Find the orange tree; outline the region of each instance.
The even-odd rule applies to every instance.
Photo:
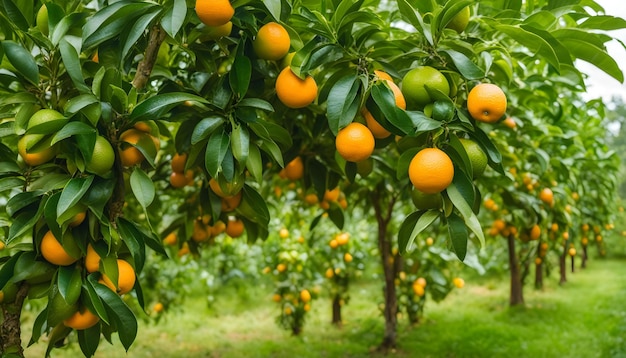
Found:
[[[265,177],[300,155],[304,173],[304,189],[314,191],[320,200],[343,180],[353,182],[361,203],[372,208],[385,276],[386,326],[382,347],[387,349],[396,345],[396,312],[392,240],[397,227],[400,253],[410,248],[417,234],[433,223],[447,227],[450,248],[463,260],[470,239],[483,243],[483,233],[476,215],[481,196],[475,184],[485,161],[502,174],[501,155],[483,129],[504,114],[507,101],[495,87],[478,83],[503,84],[489,71],[533,68],[536,58],[547,63],[536,75],[539,79],[553,72],[579,77],[572,58],[587,60],[621,80],[621,73],[603,46],[610,37],[592,32],[623,27],[622,20],[594,14],[602,9],[592,1],[547,2],[485,1],[478,4],[468,0],[419,2],[309,1],[186,0],[47,3],[3,0],[0,11],[2,73],[0,79],[2,126],[2,190],[7,216],[0,282],[4,294],[1,353],[22,356],[19,316],[25,299],[41,298],[46,306],[34,322],[32,342],[48,334],[49,349],[62,344],[75,329],[83,354],[93,356],[102,335],[109,341],[115,331],[126,349],[133,343],[137,328],[136,319],[120,295],[131,295],[144,307],[141,285],[135,278],[144,268],[147,247],[166,256],[160,239],[176,230],[180,254],[197,253],[224,230],[245,231],[248,241],[268,237],[269,210],[262,194]],[[438,204],[416,210],[400,223],[393,210],[408,193],[411,184]],[[176,219],[161,233],[161,195],[184,187]],[[370,181],[359,180],[356,175],[358,169],[374,152],[380,167]],[[339,204],[327,201],[328,215],[338,224],[344,215]],[[511,39],[524,47],[521,52],[509,52]],[[464,138],[477,143],[482,155],[467,146]]]

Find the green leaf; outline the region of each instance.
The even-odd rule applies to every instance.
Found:
[[[219,127],[226,121],[223,117],[216,115],[212,115],[201,120],[194,128],[191,137],[191,144],[194,145],[206,139]]]
[[[155,189],[154,184],[149,176],[139,167],[135,167],[130,177],[130,182],[131,188],[140,205],[145,209],[151,204],[154,199],[155,195]]]
[[[417,211],[408,216],[403,222],[398,233],[398,243],[400,252],[404,254],[411,250],[413,244],[416,237],[435,221],[440,216],[440,212],[436,210],[430,210],[428,211]]]
[[[21,30],[25,32],[28,31],[29,24],[24,15],[18,6],[18,3],[14,0],[3,0],[3,6],[7,16],[10,21],[14,24]]]
[[[0,290],[2,290],[5,286],[11,279],[14,275],[14,268],[17,262],[25,251],[18,251],[5,262],[0,267]]]
[[[250,173],[252,177],[256,180],[257,183],[261,184],[263,180],[263,163],[260,151],[257,145],[253,143],[253,144],[249,146],[249,150],[248,157],[246,163],[246,167]]]
[[[144,34],[146,30],[150,25],[155,18],[160,14],[161,8],[149,12],[143,15],[133,24],[128,33],[124,41],[124,45],[122,49],[121,56],[122,59],[125,59],[131,49],[136,43]]]
[[[361,83],[357,75],[353,73],[345,76],[340,79],[334,84],[329,93],[327,103],[327,116],[329,125],[332,133],[336,136],[340,128],[347,126],[355,117],[359,109],[360,101],[357,97]]]
[[[94,179],[94,176],[90,176],[83,178],[75,178],[70,180],[62,191],[57,208],[57,217],[59,217],[68,210],[79,202],[83,196],[87,191],[91,185]]]
[[[219,171],[229,146],[230,142],[230,138],[227,134],[222,131],[220,131],[212,134],[209,138],[206,149],[205,156],[205,166],[207,170],[212,177],[216,177]]]
[[[371,97],[381,111],[384,116],[392,126],[384,127],[393,133],[405,135],[406,134],[412,134],[414,130],[412,121],[406,112],[398,107],[395,101],[395,97],[392,91],[385,83],[385,80],[373,85],[371,91]],[[381,125],[385,126],[385,122],[381,120],[381,117],[373,107],[368,102],[368,108],[372,114]]]
[[[471,204],[468,203],[461,193],[457,188],[454,182],[446,189],[448,196],[456,208],[457,208],[464,220],[465,224],[478,238],[481,246],[485,246],[485,240],[481,225],[476,216],[472,210]]]
[[[542,57],[558,71],[560,70],[560,63],[554,50],[546,40],[539,36],[531,32],[525,30],[518,26],[501,24],[494,27],[499,31],[510,37],[521,45],[527,48],[536,55],[538,55]]]
[[[82,122],[73,121],[68,123],[61,129],[55,134],[51,141],[51,145],[70,137],[77,135],[94,134],[97,132],[96,129]]]
[[[614,30],[618,30],[626,28],[626,20],[622,18],[608,15],[597,15],[590,17],[583,22],[579,24],[579,27],[582,28],[600,30],[609,31]]]
[[[2,47],[8,60],[14,68],[32,84],[37,85],[39,81],[39,70],[34,58],[26,49],[19,44],[13,41],[6,40],[2,42]]]
[[[208,103],[207,100],[196,95],[179,92],[173,92],[171,93],[159,94],[155,96],[151,96],[147,99],[139,103],[133,110],[130,115],[130,118],[133,123],[140,121],[159,119],[167,112],[174,107],[187,101],[192,101],[205,104]]]
[[[252,65],[250,59],[244,55],[243,46],[239,46],[237,52],[239,56],[236,56],[231,70],[228,75],[229,77],[229,83],[234,93],[238,95],[240,99],[241,98],[245,97],[250,83],[252,71]]]
[[[50,40],[52,44],[56,46],[60,44],[64,39],[67,33],[70,29],[78,27],[82,27],[83,20],[87,15],[86,13],[82,13],[76,12],[77,13],[72,13],[62,18],[60,22],[55,25],[53,30],[50,35]],[[70,69],[66,67],[67,71]]]
[[[281,0],[262,0],[263,3],[272,16],[273,18],[276,22],[280,22],[281,18],[280,16],[281,14]]]
[[[136,317],[132,311],[117,294],[105,286],[97,283],[94,287],[97,294],[101,299],[111,320],[115,325],[118,331],[120,341],[127,351],[135,340],[138,327]]]
[[[186,0],[174,0],[173,7],[169,8],[161,19],[161,25],[170,37],[175,38],[182,26],[184,22],[187,12]]]
[[[95,103],[99,102],[96,96],[90,93],[86,94],[83,94],[69,99],[64,107],[64,111],[67,116],[71,116],[73,114],[77,113],[88,106]]]
[[[231,133],[231,149],[234,157],[238,162],[242,163],[246,163],[249,155],[250,140],[249,133],[246,127],[242,126],[241,124],[237,124],[233,129]]]
[[[339,230],[342,230],[345,222],[345,216],[343,210],[335,203],[331,203],[329,210],[327,211],[328,215],[328,216],[335,225]]]
[[[593,44],[580,39],[568,38],[563,38],[559,40],[570,52],[574,56],[579,59],[583,60],[595,66],[617,80],[621,83],[624,82],[624,76],[616,61],[604,49],[597,47]]]
[[[462,53],[455,51],[451,49],[441,49],[440,51],[445,53],[449,55],[453,62],[456,67],[463,77],[472,80],[481,79],[485,77],[485,71],[472,62],[469,58]]]
[[[101,299],[96,292],[95,287],[99,285],[104,287],[110,290],[110,289],[97,281],[96,277],[102,275],[98,272],[91,274],[87,276],[87,280],[83,284],[83,303],[87,305],[91,309],[93,309],[92,312],[97,314],[105,324],[109,325],[110,323],[109,317],[106,310],[104,305]]]
[[[60,323],[54,327],[51,332],[48,336],[48,347],[47,345],[45,356],[49,357],[51,351],[57,344],[65,339],[72,331],[72,329],[68,327],[61,323]]]
[[[43,209],[41,205],[37,211],[27,211],[21,212],[15,217],[14,217],[10,227],[9,228],[9,235],[4,244],[8,245],[15,239],[20,237],[30,230],[37,222],[41,216]]]
[[[139,274],[143,268],[145,260],[145,236],[134,223],[122,218],[118,218],[118,225],[120,232],[122,238],[126,244],[133,258],[134,264],[137,274]]]
[[[424,24],[423,17],[416,9],[411,6],[407,0],[398,0],[398,7],[403,18],[409,22],[417,31],[423,35],[431,46],[434,46],[434,40],[430,28]]]
[[[272,105],[268,102],[262,99],[256,98],[245,98],[243,99],[237,103],[237,107],[250,107],[252,108],[264,110],[270,112],[274,112],[274,109]]]
[[[59,267],[58,278],[58,288],[59,292],[64,299],[67,304],[71,305],[75,304],[78,300],[80,296],[82,284],[81,271],[78,266],[73,265],[71,266],[63,266]]]
[[[100,341],[101,328],[101,324],[96,324],[96,325],[84,330],[77,330],[77,336],[80,348],[85,357],[92,357],[95,353],[99,345]]]
[[[447,218],[448,230],[453,250],[459,259],[459,260],[464,261],[467,251],[468,237],[468,232],[465,224],[462,218],[453,213]]]
[[[7,177],[5,178],[0,179],[0,193],[1,193],[8,190],[13,190],[11,189],[22,187],[26,181],[22,178],[14,177]]]

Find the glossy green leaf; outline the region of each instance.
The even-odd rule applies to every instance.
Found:
[[[246,95],[250,83],[252,71],[252,65],[250,59],[243,54],[243,48],[244,47],[240,46],[238,52],[240,56],[236,56],[231,70],[228,75],[230,85],[235,94],[242,98]]]
[[[543,58],[556,69],[560,70],[560,63],[554,50],[546,40],[539,36],[531,32],[525,30],[518,26],[512,25],[499,24],[495,28],[527,48],[535,54],[540,56]]]
[[[174,107],[183,103],[186,101],[191,101],[205,104],[208,103],[204,98],[191,94],[179,92],[174,92],[170,93],[165,93],[152,96],[141,102],[135,107],[131,113],[130,118],[133,123],[138,121],[153,120],[160,118]]]
[[[31,83],[37,85],[39,81],[39,70],[34,58],[26,49],[14,41],[6,40],[1,42],[4,51],[7,58],[13,67]]]
[[[51,145],[63,140],[64,139],[69,138],[75,135],[96,134],[96,129],[82,122],[73,121],[68,123],[55,134],[51,141]]]
[[[20,9],[15,1],[11,0],[3,0],[2,3],[7,15],[11,22],[21,30],[26,32],[29,28],[29,24],[26,18]]]
[[[466,258],[468,239],[468,232],[465,224],[462,218],[453,213],[447,218],[448,229],[449,235],[453,250],[459,259],[462,261]]]
[[[161,9],[160,8],[148,12],[137,19],[137,21],[133,24],[124,40],[124,45],[122,49],[121,56],[122,60],[126,58],[131,49],[144,34],[146,30],[154,20],[160,13]]]
[[[52,44],[56,46],[60,44],[63,40],[67,33],[70,29],[82,26],[83,21],[87,15],[86,13],[77,13],[72,13],[62,18],[60,22],[55,25],[49,37]]]
[[[274,112],[274,109],[272,105],[268,102],[262,99],[256,98],[245,98],[238,102],[237,106],[240,107],[249,107],[264,110],[270,112]]]
[[[90,357],[94,355],[99,345],[100,341],[101,328],[101,324],[96,324],[96,325],[84,330],[77,330],[77,336],[80,348],[85,357]]]
[[[123,218],[119,218],[118,223],[118,227],[120,231],[120,235],[122,239],[126,244],[133,258],[135,269],[138,275],[143,268],[145,260],[145,236],[134,223]]]
[[[153,201],[155,196],[155,188],[151,178],[139,167],[135,167],[130,177],[130,183],[132,191],[139,203],[143,208],[147,208]]]
[[[464,78],[472,80],[485,78],[485,71],[483,70],[475,64],[466,56],[463,53],[455,51],[451,49],[441,49],[440,51],[445,53],[449,55],[453,62],[455,66]]]
[[[275,21],[280,22],[281,18],[281,0],[262,0],[263,3]]]
[[[256,144],[249,145],[249,150],[248,157],[246,163],[246,167],[250,173],[252,177],[256,180],[257,183],[262,183],[263,179],[263,163],[260,151]]]
[[[233,129],[231,133],[231,149],[234,157],[238,162],[242,163],[246,163],[249,155],[250,140],[249,133],[246,127],[239,124],[237,124]]]
[[[63,190],[57,207],[57,216],[61,217],[60,216],[72,207],[76,205],[87,191],[93,182],[94,176],[87,176],[89,177],[71,179]]]
[[[173,6],[167,10],[163,16],[160,21],[163,28],[170,37],[175,38],[182,26],[185,20],[187,13],[187,8],[185,0],[173,0]]]
[[[432,33],[429,27],[425,24],[423,20],[423,16],[406,0],[398,0],[398,7],[403,18],[409,22],[417,31],[423,35],[431,46],[435,45]]]
[[[222,131],[215,131],[209,138],[206,149],[205,155],[205,159],[204,163],[207,170],[212,177],[217,177],[218,172],[220,171],[221,165],[230,144],[230,138],[227,134]]]
[[[72,305],[76,303],[80,296],[82,284],[82,280],[81,271],[78,266],[65,266],[59,267],[59,270],[57,280],[58,289],[60,294],[68,305]]]
[[[191,137],[191,144],[194,145],[202,141],[207,139],[211,134],[225,122],[225,120],[223,117],[216,115],[212,115],[201,120],[194,128]]]
[[[360,101],[357,97],[361,82],[356,74],[349,74],[336,82],[330,91],[327,102],[327,116],[330,129],[335,136],[339,130],[352,122],[358,111],[360,105]]]
[[[120,341],[127,351],[135,340],[138,327],[135,315],[119,296],[104,285],[98,284],[93,286],[97,294],[101,299],[111,320],[115,325],[118,331]]]
[[[398,243],[400,252],[404,254],[412,250],[412,246],[416,237],[435,221],[440,215],[439,211],[433,210],[427,211],[418,211],[411,214],[404,220],[398,232]]]
[[[469,204],[453,182],[446,190],[448,196],[461,215],[464,221],[466,226],[474,233],[479,240],[481,246],[485,246],[485,240],[481,225],[473,211],[472,208],[473,203]]]

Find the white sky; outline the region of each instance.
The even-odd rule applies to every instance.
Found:
[[[577,67],[583,72],[589,75],[586,81],[588,94],[586,99],[603,98],[606,104],[610,100],[612,96],[622,96],[626,101],[626,85],[617,81],[594,66],[583,61],[577,61]],[[626,19],[626,8],[623,1],[609,0],[596,0],[605,10],[607,15],[621,17]],[[616,41],[612,41],[607,44],[608,52],[617,62],[621,70],[626,74],[626,50],[621,44]],[[619,38],[622,42],[626,43],[626,29],[622,30],[608,32],[611,37]]]

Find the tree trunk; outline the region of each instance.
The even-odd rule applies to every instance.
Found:
[[[513,235],[507,236],[509,256],[510,278],[510,306],[523,305],[524,303],[523,294],[523,290],[521,278],[521,274],[519,264],[515,247],[515,239]]]
[[[332,306],[332,324],[337,325],[335,326],[341,327],[342,325],[341,308],[341,296],[338,294],[336,294],[333,299]]]
[[[571,272],[574,273],[575,271],[575,257],[573,256],[571,256]]]
[[[586,268],[586,263],[588,258],[587,249],[587,245],[584,245],[583,247],[583,251],[581,264],[581,268]]]
[[[535,271],[535,288],[538,289],[543,289],[543,260],[540,264],[536,264]]]
[[[384,288],[384,299],[385,305],[383,314],[385,321],[385,327],[384,336],[381,344],[378,349],[383,352],[387,352],[396,348],[397,328],[397,320],[398,306],[397,302],[395,280],[397,276],[395,260],[393,255],[391,242],[388,236],[388,226],[391,220],[393,210],[397,197],[390,195],[389,191],[383,184],[379,184],[371,194],[371,201],[374,209],[377,222],[377,236],[379,249],[383,270],[385,283]],[[386,195],[390,200],[386,203],[387,207],[383,210],[383,203]]]
[[[0,352],[3,357],[10,354],[15,356],[24,357],[23,348],[21,342],[21,328],[20,321],[21,313],[24,301],[28,293],[29,288],[27,283],[22,282],[19,287],[14,301],[13,302],[0,305],[2,311],[3,319],[0,328]]]
[[[567,246],[564,246],[563,253],[560,255],[559,262],[560,279],[559,284],[563,284],[567,282],[566,275],[566,262],[567,250]]]

